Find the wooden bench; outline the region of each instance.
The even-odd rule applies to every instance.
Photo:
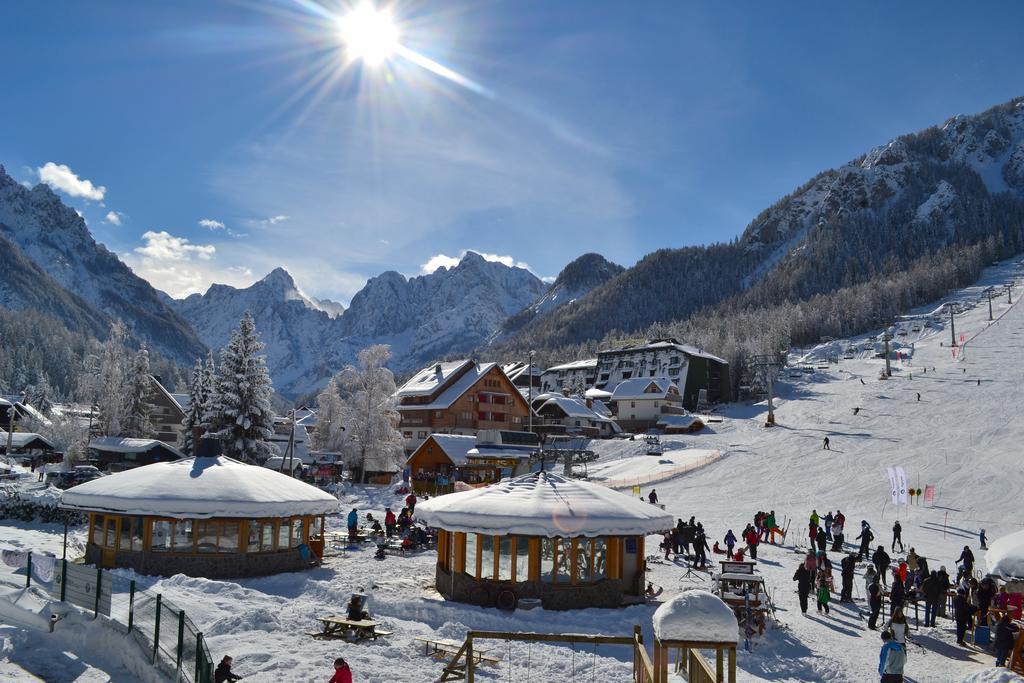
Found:
[[[309,635],[315,638],[357,640],[375,639],[380,636],[390,636],[394,632],[379,629],[380,623],[372,619],[351,620],[346,617],[329,616],[316,618],[322,623],[323,629],[318,632],[310,632]]]
[[[460,653],[464,643],[448,639],[440,639],[420,637],[415,637],[414,641],[420,642],[424,644],[424,651],[425,655],[435,658],[443,658],[453,656]],[[478,664],[483,663],[488,663],[496,665],[500,663],[501,659],[487,654],[487,649],[482,650],[475,646],[473,654],[474,663]]]

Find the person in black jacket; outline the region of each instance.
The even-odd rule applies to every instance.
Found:
[[[937,572],[932,571],[928,577],[922,583],[922,589],[925,599],[925,626],[935,627],[936,618],[940,604],[945,596],[945,591]]]
[[[233,660],[231,656],[225,656],[215,670],[214,683],[232,683],[241,679],[243,677],[233,674],[231,671],[231,667]]]
[[[965,634],[975,608],[967,599],[966,592],[962,589],[958,589],[957,594],[953,601],[953,605],[954,619],[956,623],[956,630],[957,644],[961,645],[965,645],[964,638]]]
[[[979,620],[983,620],[986,618],[990,605],[996,594],[996,587],[994,581],[990,576],[986,576],[979,582],[979,586],[977,592],[977,597],[979,612]]]
[[[876,630],[877,626],[877,622],[882,605],[883,597],[883,591],[881,585],[879,584],[877,574],[868,588],[868,600],[870,611],[870,615],[867,627],[871,630]]]
[[[900,546],[900,553],[904,552],[904,546],[902,542],[902,528],[898,520],[894,524],[892,531],[893,531],[893,539],[891,549],[894,553],[897,542]]]
[[[871,543],[874,539],[873,533],[871,531],[869,526],[866,521],[862,521],[862,533],[856,537],[856,540],[861,540],[860,551],[859,550],[858,560],[865,558],[870,556],[869,548]]]
[[[943,564],[938,571],[937,576],[942,587],[941,595],[944,596],[940,599],[939,608],[939,615],[945,618],[949,616],[947,613],[947,601],[946,597],[952,585],[949,574]]]
[[[975,559],[973,554],[969,547],[965,545],[961,554],[956,562],[960,568],[956,580],[958,584],[963,576],[971,576],[973,572],[973,566]]]
[[[827,537],[826,533],[823,528],[819,526],[816,532],[816,542],[819,552],[825,552],[827,549]]]
[[[706,553],[710,548],[707,543],[705,533],[701,524],[697,524],[696,533],[694,539],[694,557],[693,564],[697,565],[702,569],[706,566],[707,558]]]
[[[894,580],[890,590],[890,616],[898,609],[902,609],[906,595],[906,593],[903,582],[899,578],[898,574],[894,569],[893,574]]]
[[[813,587],[814,575],[811,571],[807,569],[806,564],[802,562],[794,573],[793,580],[798,582],[798,594],[802,614],[807,614],[809,594]]]
[[[841,563],[841,572],[842,586],[840,598],[840,602],[853,602],[852,596],[854,575],[857,561],[856,554],[852,553],[844,557]]]
[[[1013,646],[1015,638],[1015,633],[1019,628],[1012,623],[1009,613],[1004,613],[995,628],[994,641],[995,656],[996,656],[995,666],[1000,667],[1005,666],[1007,655]]]
[[[891,560],[890,556],[884,551],[884,547],[879,545],[871,558],[882,581],[885,586],[887,573]]]

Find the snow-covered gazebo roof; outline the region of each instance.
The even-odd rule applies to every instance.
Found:
[[[672,526],[673,518],[658,507],[597,484],[567,478],[551,472],[535,472],[483,488],[443,495],[418,504],[416,508],[417,518],[429,525],[450,531],[553,537],[584,536],[588,537],[644,535],[661,531]]]
[[[692,643],[723,644],[727,643],[736,644],[739,639],[739,631],[737,619],[732,609],[718,597],[705,590],[691,588],[659,606],[653,616],[653,627],[656,638],[661,641],[684,641]]]
[[[317,515],[335,512],[339,509],[338,500],[326,492],[278,472],[221,456],[213,458],[192,458],[152,464],[103,477],[71,488],[62,493],[61,507],[85,511],[183,518],[209,518],[288,517],[296,515]]]
[[[986,561],[989,573],[1004,579],[1024,579],[1024,529],[999,538],[991,544],[986,554]]]

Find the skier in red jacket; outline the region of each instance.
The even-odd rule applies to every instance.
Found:
[[[758,533],[754,527],[748,526],[747,530],[745,531],[744,538],[747,544],[749,555],[750,553],[751,558],[756,560],[757,556],[757,548],[759,541]]]
[[[385,527],[387,538],[395,535],[397,520],[390,508],[386,508],[385,513]]]

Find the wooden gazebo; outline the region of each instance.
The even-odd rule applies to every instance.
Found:
[[[318,561],[323,552],[324,515],[338,511],[338,499],[312,486],[267,468],[249,465],[224,457],[201,457],[152,464],[96,479],[64,491],[60,507],[89,514],[89,530],[85,561],[103,568],[126,567],[144,574],[171,575],[179,573],[216,579],[263,575],[306,568]]]
[[[736,682],[736,648],[739,638],[739,629],[732,609],[719,598],[706,590],[690,589],[663,604],[654,612],[653,623],[655,637],[654,660],[655,683],[668,683],[671,654],[675,650],[676,656],[673,671],[684,675],[686,680],[692,682],[709,681],[731,683]],[[713,650],[715,654],[714,671],[701,653],[702,650]]]
[[[479,489],[440,496],[416,505],[417,519],[439,529],[436,589],[449,600],[513,609],[521,598],[538,600],[547,609],[615,607],[643,600],[645,535],[671,528],[673,519],[657,507],[594,483],[570,479],[550,472],[535,472]]]

